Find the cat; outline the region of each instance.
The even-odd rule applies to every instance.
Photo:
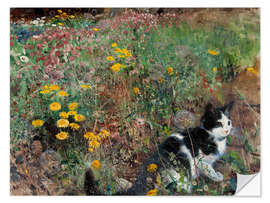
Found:
[[[205,107],[205,111],[200,121],[200,127],[198,127],[187,129],[181,132],[176,132],[168,136],[159,146],[157,151],[147,160],[143,164],[139,169],[139,172],[133,185],[128,190],[115,193],[114,195],[145,195],[147,192],[147,177],[151,177],[151,173],[146,168],[151,164],[157,164],[157,172],[162,174],[163,171],[170,171],[174,174],[179,174],[175,171],[177,166],[182,165],[189,169],[186,173],[189,180],[188,192],[192,192],[192,181],[200,175],[204,175],[214,181],[220,182],[223,181],[223,175],[219,172],[215,171],[212,164],[219,159],[226,151],[226,147],[227,137],[230,133],[232,129],[232,122],[230,118],[230,112],[234,103],[233,101],[222,107],[214,109],[210,103]],[[92,170],[88,169],[85,174],[85,182],[84,187],[86,195],[103,195],[101,191],[98,189]]]

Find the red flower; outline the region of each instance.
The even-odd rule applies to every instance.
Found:
[[[11,48],[14,44],[11,40],[10,42],[10,46]]]
[[[62,54],[58,51],[55,52],[56,56],[60,57],[61,55]]]
[[[149,58],[149,62],[152,63],[155,61],[151,58],[150,60]]]
[[[32,66],[33,71],[34,70],[38,70],[38,66]]]
[[[69,60],[70,58],[70,61],[73,61],[75,58],[72,56],[70,56]]]

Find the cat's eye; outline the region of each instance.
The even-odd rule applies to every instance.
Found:
[[[231,124],[231,122],[229,120],[228,123],[229,127]]]

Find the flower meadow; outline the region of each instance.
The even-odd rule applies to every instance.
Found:
[[[35,140],[40,140],[44,150],[51,149],[60,154],[63,173],[58,173],[54,178],[64,182],[67,178],[79,191],[83,186],[83,176],[86,169],[90,167],[94,170],[100,189],[106,194],[112,194],[118,190],[116,177],[122,177],[132,182],[136,176],[137,169],[150,154],[157,149],[158,144],[175,130],[172,121],[173,114],[181,110],[189,110],[199,118],[206,103],[212,102],[218,105],[223,104],[230,99],[222,91],[224,84],[231,84],[243,70],[256,77],[259,73],[255,68],[255,63],[260,51],[260,42],[259,24],[247,14],[241,19],[234,15],[229,18],[229,23],[221,21],[200,24],[178,13],[171,12],[160,15],[128,9],[124,9],[116,16],[95,21],[78,14],[68,13],[63,9],[59,9],[55,16],[11,21],[10,30],[10,127],[10,143],[15,147],[22,139],[29,143]],[[217,185],[203,179],[197,180],[194,184],[194,194],[222,195],[231,193],[233,184],[228,171],[223,184]],[[165,186],[155,164],[150,164],[147,168],[148,173],[155,175],[146,195],[166,195],[175,194]],[[250,172],[237,151],[233,150],[224,157],[222,162],[233,164],[234,171]],[[246,134],[245,145],[248,153],[255,152],[250,143],[249,134],[258,133],[259,128],[250,125],[249,128],[241,129]],[[246,101],[244,94],[238,91],[242,101]],[[257,20],[260,16],[256,12],[252,18]],[[185,194],[186,190],[179,190],[176,194]],[[180,181],[185,181],[181,175]]]

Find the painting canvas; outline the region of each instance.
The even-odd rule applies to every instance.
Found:
[[[10,195],[81,195],[127,195],[154,196],[158,195],[189,196],[234,196],[248,182],[243,179],[260,173],[260,8],[254,8],[55,8],[10,8]]]

